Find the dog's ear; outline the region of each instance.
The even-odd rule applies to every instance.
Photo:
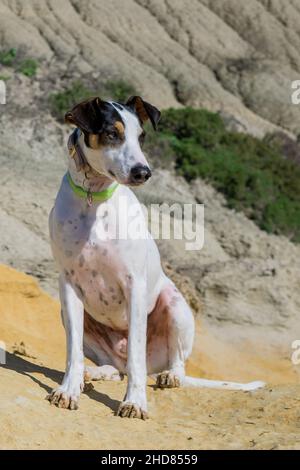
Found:
[[[83,131],[89,133],[95,134],[101,132],[103,126],[104,118],[104,113],[105,103],[98,97],[94,97],[83,101],[76,105],[69,111],[65,115],[65,122],[79,127]]]
[[[126,103],[126,105],[136,112],[141,122],[143,123],[150,119],[151,122],[154,129],[157,130],[157,125],[160,119],[161,115],[160,111],[156,107],[145,101],[139,96],[131,96]]]

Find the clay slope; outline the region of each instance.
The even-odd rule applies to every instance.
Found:
[[[132,84],[151,101],[163,107],[186,105],[201,106],[233,115],[241,128],[259,135],[280,126],[297,134],[300,122],[300,108],[291,104],[291,81],[299,78],[300,68],[300,9],[298,0],[252,0],[245,2],[233,0],[113,0],[109,2],[96,0],[31,0],[24,2],[20,0],[0,0],[0,48],[16,47],[45,62],[49,74],[57,72],[71,75],[77,73],[112,78],[121,76]]]
[[[292,340],[300,338],[300,325],[298,318],[300,295],[298,287],[300,275],[299,265],[300,247],[290,242],[287,238],[268,235],[243,215],[228,209],[223,198],[201,179],[191,185],[171,172],[154,167],[153,176],[145,186],[137,190],[138,199],[147,204],[169,202],[191,203],[200,202],[205,205],[205,244],[201,251],[186,252],[183,242],[177,240],[158,241],[163,261],[169,264],[174,272],[189,279],[197,299],[203,306],[201,313],[205,320],[216,325],[228,339],[243,341],[252,334],[266,340],[267,345],[280,343],[284,348],[285,354],[290,356]],[[34,86],[29,78],[16,73],[9,81],[9,105],[3,106],[5,112],[0,118],[1,165],[0,180],[0,222],[1,228],[0,261],[35,276],[52,295],[57,296],[57,275],[49,246],[48,229],[48,216],[61,180],[66,168],[66,143],[70,128],[58,123],[46,112],[41,112],[39,106],[44,84],[43,72],[35,79]]]
[[[296,382],[297,378],[278,354],[261,361],[256,353],[251,353],[250,368],[246,371],[242,361],[248,360],[244,349],[230,349],[212,337],[209,331],[201,329],[198,333],[202,346],[201,356],[195,351],[188,366],[189,373],[202,376],[245,380],[264,377],[270,381],[266,389],[251,393],[209,391],[198,389],[154,390],[153,382],[149,380],[147,391],[151,418],[147,421],[123,419],[113,415],[125,393],[126,382],[94,382],[94,389],[82,395],[79,410],[73,411],[58,409],[44,399],[47,393],[61,381],[65,358],[64,338],[58,304],[40,290],[33,279],[4,266],[0,266],[0,339],[6,343],[6,365],[0,367],[0,418],[1,424],[0,449],[187,449],[243,449],[300,448],[298,428],[300,386]]]

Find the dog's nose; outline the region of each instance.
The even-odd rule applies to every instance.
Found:
[[[137,164],[131,169],[130,174],[130,179],[132,183],[142,183],[148,180],[151,176],[151,172],[150,168],[146,166],[141,164]]]

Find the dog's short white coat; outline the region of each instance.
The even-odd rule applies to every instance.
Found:
[[[147,412],[146,386],[147,374],[158,374],[166,370],[165,386],[174,385],[174,376],[180,385],[198,386],[238,390],[252,390],[262,386],[261,382],[242,384],[185,377],[185,362],[192,350],[194,334],[194,320],[192,312],[181,294],[163,272],[157,247],[150,235],[147,239],[135,240],[103,240],[98,237],[99,230],[110,226],[110,206],[118,213],[120,197],[126,197],[128,207],[139,202],[128,186],[120,185],[111,198],[104,203],[95,202],[89,207],[86,200],[75,195],[64,177],[49,219],[52,250],[60,272],[59,286],[62,314],[67,340],[67,362],[65,375],[62,384],[51,393],[50,399],[60,406],[76,408],[84,378],[84,354],[93,359],[98,367],[87,369],[92,378],[115,378],[117,373],[126,374],[128,378],[127,392],[120,409],[120,415],[134,416],[125,410],[134,407],[136,417]],[[99,152],[86,147],[82,138],[80,143],[88,161],[94,170],[105,176],[103,182],[104,187],[110,184],[108,169],[112,169],[118,181],[125,183],[128,179],[131,166],[137,163],[148,164],[139,144],[138,138],[141,128],[134,114],[124,110],[119,112],[125,124],[125,143],[116,151]],[[115,340],[119,353],[112,357],[97,343],[96,339],[88,336],[84,330],[84,311],[100,324],[117,331],[129,331],[125,354],[126,358],[122,361],[122,341]],[[147,320],[161,298],[168,313],[168,330],[167,345],[154,337],[152,354],[146,352]],[[69,171],[73,180],[83,188],[86,184],[85,174],[77,172],[73,160],[69,158]],[[108,205],[107,216],[103,216],[102,204]],[[109,292],[114,292],[113,301]],[[109,367],[114,371],[107,373]]]

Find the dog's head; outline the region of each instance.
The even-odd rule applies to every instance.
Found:
[[[132,96],[125,104],[104,101],[97,97],[86,100],[73,107],[65,116],[65,121],[78,127],[84,135],[84,146],[83,151],[90,166],[97,172],[126,185],[138,185],[144,183],[151,175],[151,170],[141,147],[145,136],[143,125],[149,119],[155,130],[161,115],[159,110],[138,96]]]

